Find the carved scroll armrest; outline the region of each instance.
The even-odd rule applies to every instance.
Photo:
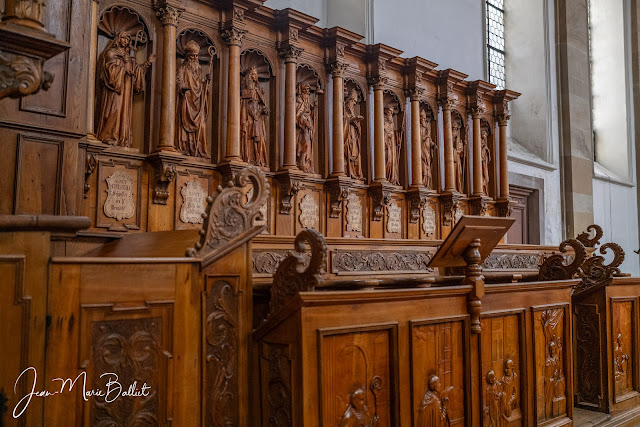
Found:
[[[562,242],[559,247],[559,251],[563,254],[554,254],[545,259],[540,268],[538,279],[539,281],[568,280],[574,278],[580,267],[587,257],[587,253],[586,249],[582,243],[575,239],[569,239]],[[574,258],[572,262],[567,265],[565,257],[568,247],[571,247],[574,251]]]

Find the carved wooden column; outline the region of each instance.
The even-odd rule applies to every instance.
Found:
[[[451,69],[439,71],[438,76],[438,100],[443,112],[444,157],[444,161],[445,181],[444,190],[441,196],[441,207],[444,226],[452,226],[454,222],[455,213],[458,207],[458,201],[465,196],[457,191],[455,184],[454,153],[452,123],[452,116],[451,111],[454,105],[458,101],[458,97],[454,90],[454,86],[459,82],[468,76],[467,75]]]
[[[293,45],[290,45],[279,52],[285,61],[285,77],[284,136],[284,155],[282,169],[297,170],[298,168],[296,160],[296,76],[297,58],[303,50]]]
[[[374,179],[379,182],[386,181],[385,166],[384,135],[384,115],[383,92],[383,88],[386,81],[386,77],[378,77],[369,81],[373,87],[374,101],[374,126]]]
[[[505,217],[510,216],[512,209],[513,202],[510,201],[509,194],[508,167],[507,125],[510,118],[508,106],[508,102],[517,98],[520,94],[516,92],[508,90],[494,91],[494,109],[495,119],[498,127],[499,147],[499,165],[500,179],[499,184],[500,196],[496,203],[497,212],[498,216]]]
[[[247,31],[236,25],[232,20],[228,26],[221,33],[223,39],[227,45],[229,50],[228,69],[227,106],[227,127],[226,146],[224,162],[241,162],[240,151],[240,49],[243,39]]]
[[[92,0],[91,3],[90,49],[89,53],[88,72],[87,103],[86,131],[88,139],[92,141],[97,142],[95,135],[95,89],[98,41],[98,10],[99,0]]]
[[[409,91],[410,102],[411,106],[411,120],[412,148],[411,152],[412,158],[412,186],[418,187],[423,185],[422,178],[422,163],[420,117],[420,113],[419,98],[423,90],[417,88]]]
[[[481,141],[480,128],[480,118],[484,110],[482,107],[471,108],[470,110],[473,126],[473,196],[479,196],[483,195],[482,176]]]
[[[469,245],[465,251],[463,257],[466,263],[464,284],[472,287],[472,291],[468,296],[468,309],[471,319],[471,333],[476,334],[481,332],[480,316],[482,305],[481,300],[484,295],[484,277],[482,274],[482,268],[480,264],[482,259],[479,249],[481,245],[480,239],[474,239]]]
[[[337,62],[331,65],[331,70],[333,81],[333,125],[332,140],[333,156],[332,177],[341,176],[345,176],[344,134],[344,95],[343,74],[348,65]]]
[[[163,45],[161,101],[160,124],[160,140],[157,151],[176,151],[174,146],[175,130],[175,117],[176,87],[175,83],[176,69],[176,34],[179,17],[182,11],[176,7],[165,3],[163,6],[158,9],[157,15],[162,23],[163,29]]]

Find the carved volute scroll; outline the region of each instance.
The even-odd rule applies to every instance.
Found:
[[[202,237],[195,245],[186,252],[187,257],[202,257],[215,250],[252,227],[254,220],[261,217],[261,209],[269,197],[270,187],[262,171],[255,167],[250,167],[242,170],[235,176],[235,185],[231,182],[224,188],[219,186],[215,195],[207,199],[208,206],[203,216],[205,220],[200,233]],[[243,188],[249,184],[253,185],[253,198],[245,205],[246,192]]]
[[[323,93],[320,80],[317,73],[311,66],[303,64],[298,67],[296,75],[297,80],[296,85],[296,159],[299,170],[309,173],[314,173],[316,170],[314,158],[314,152],[320,149],[318,145],[319,138],[317,138],[319,114],[318,101],[319,95]]]
[[[286,304],[288,299],[304,291],[311,291],[323,282],[321,272],[326,270],[327,256],[327,245],[321,233],[312,229],[306,229],[299,233],[294,242],[294,248],[297,253],[290,253],[288,257],[283,260],[274,275],[269,308],[269,317],[281,309]],[[306,267],[307,260],[299,253],[304,253],[306,245],[310,247],[311,257]]]
[[[605,244],[600,247],[600,254],[605,255],[610,248],[614,254],[613,258],[609,264],[605,264],[605,260],[603,256],[593,256],[585,260],[580,267],[579,274],[583,281],[573,289],[573,294],[577,295],[598,286],[606,284],[610,282],[614,274],[620,274],[619,267],[625,259],[625,252],[618,244],[611,242]]]
[[[177,53],[182,59],[176,74],[176,127],[175,146],[178,151],[186,155],[197,157],[209,158],[208,123],[208,118],[211,107],[211,96],[216,50],[212,41],[202,31],[186,30],[179,35],[177,41]]]
[[[576,238],[576,240],[580,241],[584,246],[592,248],[599,244],[600,240],[603,236],[603,230],[598,224],[594,224],[587,227],[587,231],[580,233]],[[592,232],[593,232],[593,237],[590,237]]]
[[[562,242],[559,247],[559,251],[563,254],[567,252],[568,247],[572,248],[574,252],[573,261],[568,264],[565,255],[558,254],[554,254],[545,259],[540,268],[538,279],[542,281],[559,280],[565,280],[572,279],[578,271],[587,256],[587,252],[582,243],[575,239],[569,239]]]
[[[243,52],[240,61],[241,83],[240,144],[242,160],[250,164],[266,168],[269,166],[269,154],[268,150],[270,138],[268,120],[270,113],[269,103],[270,105],[269,81],[273,75],[272,68],[265,55],[256,50],[250,49]]]
[[[109,40],[99,58],[97,65],[97,119],[96,135],[98,139],[107,144],[124,147],[131,147],[133,143],[133,130],[132,125],[134,109],[134,95],[145,91],[147,71],[155,59],[154,53],[150,55],[140,63],[136,52],[148,44],[149,34],[146,27],[139,16],[130,9],[122,7],[112,7],[103,13],[98,25],[99,29]]]

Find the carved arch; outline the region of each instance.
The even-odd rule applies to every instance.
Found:
[[[308,84],[312,92],[322,93],[323,91],[322,81],[318,73],[311,65],[307,64],[300,64],[297,68],[296,74],[297,84]]]
[[[154,28],[144,17],[142,13],[129,6],[118,4],[114,4],[107,7],[100,13],[98,21],[98,29],[103,35],[112,40],[117,34],[123,31],[128,31],[134,40],[139,31],[144,31],[146,39],[137,41],[139,45],[143,45],[153,40],[154,33],[149,29]]]
[[[258,72],[258,78],[263,81],[268,80],[275,75],[274,69],[270,60],[261,50],[250,48],[243,51],[240,58],[240,71],[242,76],[253,66],[255,66]]]
[[[353,88],[358,92],[359,97],[358,100],[358,104],[362,103],[367,101],[365,94],[366,93],[363,89],[362,85],[359,84],[355,79],[351,78],[344,78],[343,82],[344,88],[344,92],[345,98]]]
[[[193,28],[186,28],[181,31],[177,37],[177,44],[176,42],[177,53],[179,57],[183,57],[187,43],[192,40],[198,43],[201,47],[198,58],[200,62],[209,62],[211,56],[218,58],[218,52],[214,42],[210,36],[201,30]]]

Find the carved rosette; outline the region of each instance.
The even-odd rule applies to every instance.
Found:
[[[327,257],[327,246],[322,234],[313,229],[305,229],[297,235],[294,244],[294,248],[297,253],[293,252],[281,262],[274,276],[269,307],[269,317],[273,315],[284,307],[290,298],[304,291],[312,291],[323,282],[321,272],[326,269]],[[310,247],[311,256],[305,269],[306,258],[298,253],[304,253],[307,245]]]
[[[572,279],[578,272],[581,265],[587,257],[587,252],[584,246],[577,239],[569,239],[562,242],[559,247],[559,251],[563,254],[554,254],[545,259],[540,268],[538,280],[542,281],[559,280],[565,280]],[[570,246],[574,252],[574,257],[572,262],[567,264],[566,254]]]
[[[194,247],[186,251],[186,257],[202,257],[207,255],[251,228],[255,219],[261,217],[261,209],[269,197],[270,187],[262,171],[256,167],[248,167],[239,172],[235,177],[235,183],[229,182],[225,188],[219,186],[213,197],[207,198],[207,211],[203,214],[204,222],[203,227],[200,231],[201,238]],[[245,197],[245,192],[244,188],[249,185],[253,185],[253,197],[248,203],[244,203]]]

